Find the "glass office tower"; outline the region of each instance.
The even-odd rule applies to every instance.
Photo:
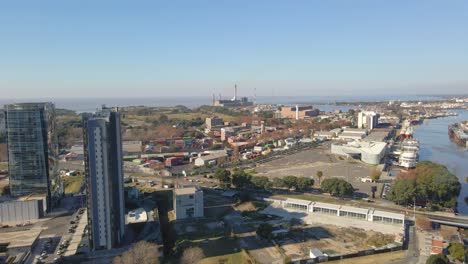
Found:
[[[15,197],[29,195],[33,194],[46,195],[49,209],[57,202],[63,192],[63,188],[58,173],[58,141],[56,132],[55,109],[53,103],[20,103],[5,105],[5,121],[8,149],[10,188],[11,195]]]

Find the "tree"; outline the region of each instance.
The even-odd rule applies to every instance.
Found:
[[[268,239],[270,239],[272,236],[273,227],[271,224],[267,223],[263,223],[259,225],[256,231],[256,234],[261,237]]]
[[[283,179],[279,178],[274,178],[273,181],[273,186],[278,187],[285,187],[285,183],[284,183]]]
[[[220,168],[218,168],[214,173],[214,177],[220,181],[221,183],[225,183],[230,181],[230,178],[231,172],[228,170]]]
[[[354,190],[353,186],[351,184],[340,178],[327,178],[329,179],[325,179],[321,185],[322,190],[323,190],[329,193],[334,196],[338,196],[342,197],[346,196],[350,196],[353,194]]]
[[[273,184],[272,183],[267,176],[255,176],[251,178],[251,182],[254,187],[256,188],[268,190],[272,187]]]
[[[160,264],[159,258],[158,245],[156,244],[144,241],[140,241],[132,246],[129,250],[125,252],[120,256],[115,257],[112,263],[115,264]]]
[[[463,244],[458,242],[454,242],[449,244],[448,250],[450,254],[452,257],[461,261],[464,259],[467,252],[465,249]]]
[[[426,264],[448,264],[449,262],[448,258],[445,255],[441,254],[435,254],[437,255],[432,255],[427,259]]]
[[[236,188],[240,189],[248,187],[251,185],[251,176],[248,174],[243,170],[235,170],[233,174],[232,175],[232,185],[233,183],[236,187]]]
[[[377,182],[379,180],[381,175],[381,171],[380,171],[376,168],[375,168],[371,171],[371,175],[370,175],[372,182]]]
[[[410,179],[402,179],[400,180],[396,180],[392,186],[387,194],[387,199],[394,202],[399,205],[406,204],[414,200],[416,193],[416,186],[415,182]]]
[[[163,115],[160,116],[158,120],[160,124],[161,123],[167,123],[169,120],[168,116],[167,116],[163,114]]]
[[[323,172],[321,171],[317,171],[316,175],[319,180],[319,186],[321,183],[321,179],[323,176]]]
[[[390,191],[390,199],[398,204],[402,204],[407,203],[416,197],[420,200],[425,200],[434,205],[448,207],[448,208],[455,207],[457,198],[460,192],[461,186],[457,177],[448,171],[446,167],[439,164],[427,161],[419,162],[415,169],[399,175],[395,181]]]
[[[180,263],[185,264],[193,264],[197,263],[206,257],[203,251],[200,247],[190,247],[184,250],[181,258]]]
[[[297,177],[296,187],[297,189],[302,191],[305,190],[310,187],[314,184],[314,180],[310,178],[306,177],[299,177],[298,179]]]
[[[284,186],[290,189],[292,188],[296,188],[297,186],[297,182],[298,178],[295,176],[286,176],[282,178]]]

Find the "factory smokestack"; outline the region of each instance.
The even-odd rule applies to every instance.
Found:
[[[299,107],[300,106],[296,105],[296,120],[299,120]]]
[[[238,100],[237,99],[237,84],[235,84],[235,88],[234,101]]]

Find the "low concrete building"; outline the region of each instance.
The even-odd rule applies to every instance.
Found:
[[[47,208],[46,207],[47,203],[45,197],[29,197],[25,198],[21,198],[0,203],[0,223],[5,224],[19,224],[28,222],[32,220],[36,220],[44,216]]]
[[[175,219],[177,220],[191,218],[200,217],[204,217],[204,210],[203,191],[198,187],[188,187],[184,188],[174,189],[173,199],[174,207]]]
[[[307,200],[289,198],[281,202],[281,207],[286,210],[307,212],[309,214],[317,214],[315,213],[331,215],[339,217],[346,217],[365,221],[396,225],[397,226],[404,226],[405,219],[405,215],[403,214],[394,213],[376,210],[372,208],[361,208],[341,205],[307,201]]]
[[[337,155],[347,156],[351,156],[357,158],[366,163],[375,165],[380,164],[380,162],[386,153],[387,145],[385,142],[375,142],[355,141],[345,143],[339,143],[339,142],[331,144],[331,153]]]

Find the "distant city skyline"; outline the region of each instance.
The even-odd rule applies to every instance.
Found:
[[[464,1],[316,1],[277,1],[126,1],[26,1],[0,2],[0,58],[0,90],[3,98],[144,97],[207,96],[222,94],[226,98],[232,95],[234,85],[238,84],[240,96],[280,96],[387,95],[392,94],[415,95],[466,94],[468,90],[468,26],[468,2]]]

